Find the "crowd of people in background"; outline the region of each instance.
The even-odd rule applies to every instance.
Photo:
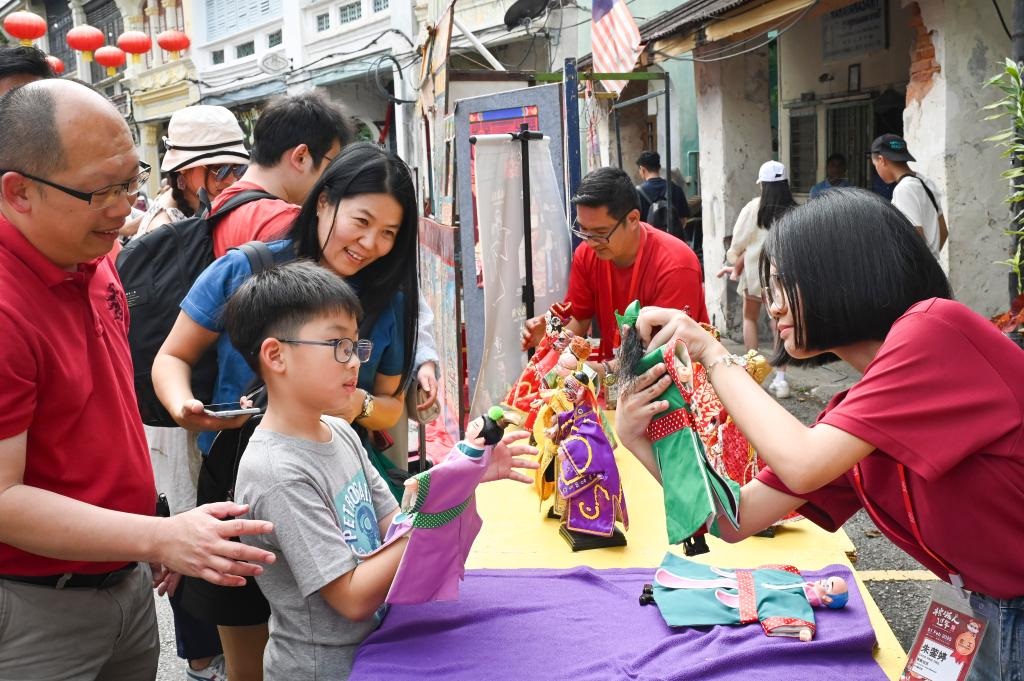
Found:
[[[160,165],[167,187],[133,217],[134,204],[151,175],[123,118],[105,97],[85,84],[53,77],[41,51],[0,47],[0,345],[0,599],[9,626],[0,630],[0,679],[89,678],[132,681],[155,678],[159,646],[152,588],[171,597],[177,647],[188,679],[312,678],[317,666],[343,679],[395,575],[405,544],[383,544],[409,471],[388,455],[384,432],[406,418],[406,391],[418,384],[429,401],[436,397],[439,359],[430,333],[431,315],[418,286],[418,204],[413,173],[402,159],[378,145],[355,141],[343,110],[316,94],[281,97],[261,112],[250,148],[233,113],[221,107],[195,104],[172,115]],[[1002,627],[1003,636],[985,636],[974,681],[1000,677],[1024,645],[1021,585],[1024,560],[1001,539],[1024,534],[1024,362],[1017,348],[982,317],[956,302],[937,258],[948,234],[938,187],[907,164],[915,161],[902,137],[883,134],[870,146],[873,169],[892,190],[892,201],[849,185],[844,155],[829,155],[825,178],[799,206],[783,163],[767,159],[756,172],[760,193],[741,209],[717,275],[735,280],[742,303],[742,336],[747,350],[759,350],[761,314],[770,316],[776,374],[766,389],[779,399],[790,396],[785,363],[833,354],[864,374],[858,384],[832,401],[813,429],[802,425],[737,367],[743,363],[706,332],[705,275],[683,186],[663,177],[659,153],[645,150],[636,161],[639,184],[620,168],[596,168],[583,177],[573,196],[575,249],[566,294],[574,334],[601,333],[591,364],[603,385],[612,386],[619,371],[617,313],[639,300],[638,332],[651,347],[680,337],[768,468],[742,490],[742,526],[726,538],[736,542],[795,510],[830,531],[864,507],[888,537],[942,578],[972,591],[971,605]],[[138,291],[124,292],[115,263],[120,246],[209,215],[212,262],[173,305],[178,316],[152,364],[152,389],[179,428],[142,426],[127,331]],[[646,428],[665,407],[666,367],[659,363],[622,394],[617,429],[623,444],[660,480]],[[218,436],[247,428],[248,445],[233,497],[197,506],[197,481]],[[510,434],[496,446],[485,480],[526,480],[535,450]],[[196,397],[194,369],[212,347],[218,360],[211,401],[262,412],[223,418]],[[534,347],[545,333],[539,316],[523,324],[522,347]],[[265,243],[266,267],[254,268],[246,244]],[[157,517],[158,493],[167,500],[166,517]]]

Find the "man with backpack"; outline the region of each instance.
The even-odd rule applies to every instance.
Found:
[[[892,192],[892,202],[905,216],[923,238],[936,259],[948,236],[947,227],[941,207],[939,190],[932,180],[910,169],[907,162],[917,162],[910,153],[904,138],[893,134],[886,134],[874,139],[870,153],[873,166],[883,182],[894,185]]]
[[[671,181],[660,177],[661,168],[660,155],[657,151],[644,150],[637,159],[638,173],[643,182],[636,187],[640,201],[640,215],[645,222],[682,240],[686,221],[690,216],[690,211],[683,188]],[[668,203],[670,199],[672,204],[673,225],[668,225]]]

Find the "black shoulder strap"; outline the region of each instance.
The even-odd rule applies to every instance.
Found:
[[[267,244],[261,241],[256,240],[239,245],[228,250],[238,250],[245,254],[249,262],[251,270],[254,275],[264,271],[274,266],[274,257]]]
[[[217,211],[206,216],[208,221],[213,222],[221,218],[239,206],[255,201],[265,199],[278,199],[279,197],[262,190],[245,190],[227,200]]]
[[[936,211],[937,215],[941,216],[942,212],[933,193],[922,179],[916,175],[908,175],[910,174],[901,176],[897,183],[898,184],[907,177],[912,177],[920,182],[927,195]]]

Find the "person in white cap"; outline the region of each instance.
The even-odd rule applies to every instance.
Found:
[[[144,234],[164,224],[181,220],[200,212],[201,204],[210,202],[243,174],[248,165],[249,153],[244,144],[244,134],[234,115],[225,107],[208,105],[194,105],[179,110],[172,116],[168,125],[168,135],[162,139],[167,150],[162,161],[161,170],[168,174],[169,189],[154,200],[139,228],[138,235]]]
[[[166,150],[160,169],[168,174],[169,189],[155,198],[142,220],[136,235],[142,235],[167,223],[179,221],[203,212],[220,193],[236,182],[248,166],[249,154],[244,144],[244,134],[233,113],[222,106],[193,105],[173,113],[168,125],[168,134],[163,140]],[[197,441],[198,434],[184,429],[144,426],[158,492],[166,496],[170,513],[176,514],[196,506],[197,483],[202,457]],[[187,678],[195,681],[226,678],[221,643],[216,625],[194,618],[179,605],[176,593],[169,598],[174,619],[178,655],[188,662]]]
[[[765,236],[772,225],[784,212],[797,205],[792,196],[785,165],[777,161],[766,161],[759,169],[757,182],[761,187],[761,195],[747,203],[741,211],[734,226],[731,245],[726,255],[728,265],[724,267],[717,273],[718,278],[728,274],[731,279],[738,282],[737,290],[743,301],[743,340],[747,350],[757,349],[759,344],[758,333],[758,323],[762,306],[762,290],[759,273],[759,261]],[[784,366],[780,365],[768,390],[781,399],[789,397],[791,391],[785,376]]]

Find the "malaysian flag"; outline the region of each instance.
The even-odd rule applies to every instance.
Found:
[[[592,51],[594,72],[607,73],[632,72],[640,52],[640,35],[637,25],[624,0],[592,0]],[[601,81],[607,91],[619,94],[627,84],[625,80],[607,81]]]

